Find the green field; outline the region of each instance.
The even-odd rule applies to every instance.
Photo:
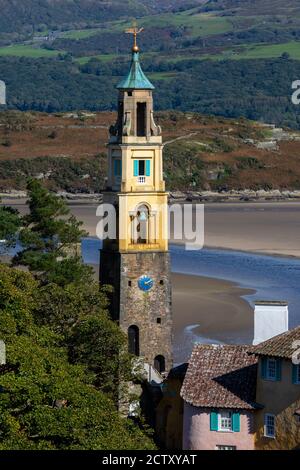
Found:
[[[101,30],[95,28],[93,29],[73,30],[65,32],[60,36],[64,39],[82,39],[90,37],[96,34]]]
[[[283,53],[287,52],[291,58],[296,60],[300,60],[300,42],[293,41],[288,43],[269,45],[257,45],[250,47],[239,53],[233,53],[231,56],[232,59],[242,59],[275,58],[280,57]]]
[[[211,35],[224,33],[233,30],[233,25],[229,19],[225,17],[217,16],[210,14],[194,14],[194,10],[189,10],[183,12],[177,13],[170,15],[171,14],[154,15],[140,18],[137,23],[144,28],[151,28],[155,27],[164,28],[173,26],[179,28],[177,27],[187,28],[190,37],[202,37]],[[109,30],[122,32],[128,27],[130,27],[131,23],[127,21],[120,21],[116,22],[110,23]]]
[[[0,48],[0,56],[6,56],[29,57],[34,58],[47,57],[52,57],[56,56],[60,52],[35,47],[28,45],[14,45],[12,46],[4,47]]]

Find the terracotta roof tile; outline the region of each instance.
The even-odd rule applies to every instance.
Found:
[[[260,406],[255,403],[256,390],[257,362],[257,358],[246,353],[250,346],[226,345],[196,345],[193,350],[181,391],[181,395],[184,400],[194,406],[203,407],[235,408],[244,409],[254,409]]]
[[[300,341],[300,326],[291,330],[276,336],[253,347],[248,349],[248,353],[257,355],[278,357],[282,358],[291,359],[296,350],[300,348],[300,344],[295,344],[296,341]]]

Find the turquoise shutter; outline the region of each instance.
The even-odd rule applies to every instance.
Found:
[[[278,359],[276,362],[276,379],[277,381],[281,381],[282,369],[282,363],[281,359]]]
[[[240,413],[233,413],[232,416],[232,428],[233,432],[240,432]]]
[[[134,160],[134,175],[135,177],[138,176],[139,170],[139,162],[138,160]]]
[[[218,431],[218,413],[216,412],[211,412],[210,415],[210,430],[213,431]]]
[[[149,177],[151,173],[150,172],[150,160],[146,160],[146,176]]]
[[[297,384],[298,372],[299,365],[292,364],[292,382],[293,384]]]
[[[266,357],[262,357],[261,362],[261,377],[264,379],[266,379],[267,375],[267,359]]]

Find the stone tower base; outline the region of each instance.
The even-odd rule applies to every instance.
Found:
[[[168,252],[159,252],[153,251],[124,253],[101,250],[100,281],[102,285],[111,285],[115,288],[111,298],[111,305],[110,309],[112,319],[118,322],[123,331],[127,334],[130,327],[137,327],[139,336],[139,356],[143,357],[147,363],[154,367],[156,357],[164,357],[166,373],[172,368],[172,319],[170,267],[170,256]],[[145,293],[139,288],[138,281],[142,275],[150,276],[154,282],[152,289]]]

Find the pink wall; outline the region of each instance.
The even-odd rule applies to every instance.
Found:
[[[240,432],[222,432],[210,431],[210,409],[197,408],[185,403],[184,408],[183,439],[183,450],[215,450],[217,445],[221,445],[236,446],[237,450],[254,450],[253,420],[253,413],[244,411],[241,411],[240,416]]]

